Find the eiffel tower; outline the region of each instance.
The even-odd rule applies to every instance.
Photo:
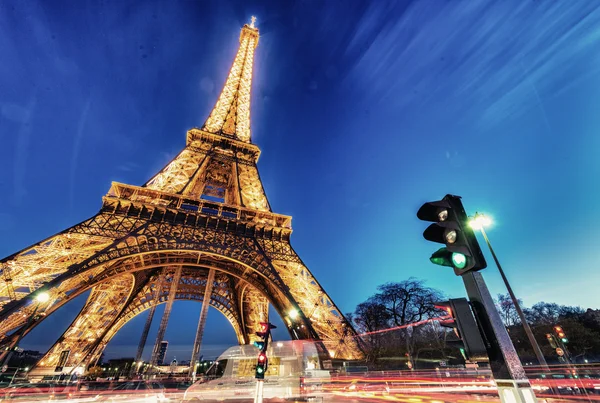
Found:
[[[272,212],[257,169],[260,148],[251,142],[250,119],[250,99],[254,53],[260,36],[253,21],[241,29],[239,48],[221,94],[203,127],[188,130],[184,149],[159,172],[141,187],[113,182],[97,215],[1,260],[0,289],[0,332],[3,349],[0,359],[6,359],[19,340],[47,317],[81,294],[90,291],[88,299],[76,318],[40,361],[33,372],[41,374],[79,370],[96,363],[111,338],[132,318],[149,309],[149,314],[142,333],[136,359],[140,359],[157,305],[166,303],[150,362],[155,365],[174,300],[194,300],[202,302],[190,368],[192,372],[198,358],[208,309],[210,305],[228,318],[240,344],[253,343],[260,322],[267,321],[270,303],[283,319],[292,339],[320,340],[331,357],[356,360],[363,356],[357,334],[290,245],[291,217]]]

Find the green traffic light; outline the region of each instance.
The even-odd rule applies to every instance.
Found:
[[[449,259],[449,256],[450,252],[445,248],[440,248],[440,249],[433,253],[431,257],[430,256],[430,261],[435,264],[439,265],[452,267],[453,266]]]
[[[563,338],[560,340],[564,343],[567,343],[568,341],[568,339],[567,338]]]
[[[262,367],[258,367],[257,369],[257,373],[261,374],[263,373],[263,369]]]
[[[462,253],[454,252],[451,257],[453,265],[458,269],[462,269],[466,266],[467,262],[466,256]]]
[[[431,255],[430,261],[435,264],[444,266],[453,267],[460,270],[465,268],[467,264],[467,259],[465,255],[461,253],[457,252],[451,252],[446,248],[441,248]]]

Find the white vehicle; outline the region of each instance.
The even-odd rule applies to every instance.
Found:
[[[330,377],[329,371],[323,368],[323,360],[328,358],[322,345],[317,342],[298,340],[270,343],[267,351],[268,365],[264,380],[263,396],[265,399],[276,398],[303,400],[322,400],[322,388],[323,382],[328,382]],[[184,401],[248,399],[252,399],[255,393],[257,381],[255,377],[255,370],[259,349],[251,345],[243,345],[229,348],[212,364],[203,378],[188,388],[184,396]]]

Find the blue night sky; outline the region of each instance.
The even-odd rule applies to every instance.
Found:
[[[259,170],[273,211],[293,216],[293,246],[341,310],[349,313],[381,284],[416,276],[453,297],[465,296],[461,280],[449,269],[429,264],[428,257],[438,246],[421,239],[426,224],[415,217],[419,205],[449,193],[461,195],[468,213],[485,212],[493,216],[496,224],[487,231],[515,291],[527,307],[541,300],[600,309],[596,237],[600,226],[600,135],[600,11],[598,2],[474,1],[361,2],[357,1],[176,1],[55,1],[8,1],[0,2],[0,189],[0,256],[6,256],[95,214],[112,181],[141,185],[184,147],[186,129],[203,124],[220,92],[237,49],[240,27],[256,14],[261,36],[256,56],[252,98],[252,140],[262,148]],[[176,302],[166,337],[171,343],[167,358],[189,359],[200,303]],[[87,293],[49,318],[25,339],[25,347],[45,350],[63,332],[83,304]],[[235,343],[234,332],[218,312],[211,309],[203,349],[206,358]],[[108,346],[107,357],[134,356],[145,314],[130,321]],[[483,272],[493,294],[504,292],[498,272],[492,266]],[[148,358],[159,322],[156,318],[144,355]]]

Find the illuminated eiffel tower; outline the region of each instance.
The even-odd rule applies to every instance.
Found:
[[[88,290],[90,295],[78,316],[38,364],[36,373],[69,372],[96,363],[106,345],[121,327],[138,314],[149,309],[149,316],[143,331],[137,356],[139,361],[156,306],[166,302],[151,360],[155,365],[174,300],[196,300],[202,303],[190,369],[197,360],[209,305],[220,311],[230,322],[241,345],[254,341],[259,322],[267,320],[269,303],[279,313],[293,339],[320,339],[332,358],[359,359],[363,354],[353,329],[290,245],[291,217],[272,213],[257,170],[260,149],[250,141],[250,99],[254,53],[260,36],[253,22],[241,28],[239,48],[223,89],[204,126],[189,130],[185,147],[169,164],[142,186],[113,183],[98,213],[89,219],[1,260],[0,295],[0,326],[5,356],[21,337],[62,306]],[[49,300],[35,299],[43,293]]]

